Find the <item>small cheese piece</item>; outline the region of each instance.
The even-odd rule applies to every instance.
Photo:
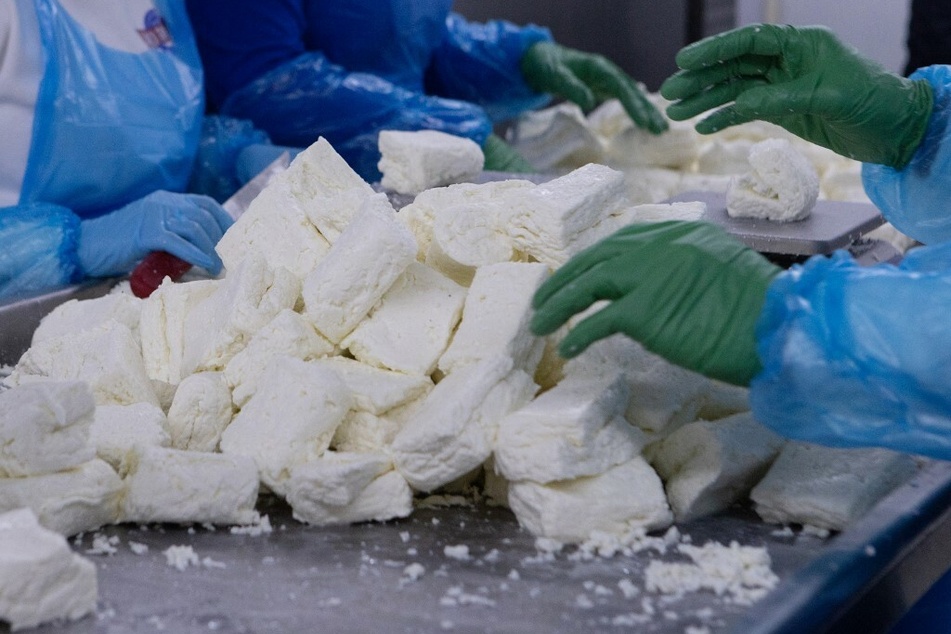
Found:
[[[335,353],[335,346],[319,334],[303,316],[290,309],[284,309],[267,324],[253,334],[247,346],[233,357],[225,368],[224,375],[233,390],[232,398],[237,407],[241,408],[254,393],[265,367],[271,358],[280,355],[292,356],[307,361],[331,355]]]
[[[352,409],[366,411],[378,416],[394,408],[423,397],[433,388],[433,380],[424,374],[412,375],[378,368],[344,357],[335,357],[316,361],[315,365],[324,366],[336,372],[353,395]]]
[[[18,477],[44,474],[73,468],[95,457],[95,450],[88,440],[96,403],[87,385],[80,381],[65,381],[27,384],[0,392],[0,477]]]
[[[138,329],[143,301],[130,294],[120,293],[111,293],[102,296],[83,300],[73,299],[56,306],[50,313],[43,317],[33,334],[32,343],[35,344],[44,340],[65,335],[70,335],[99,326],[110,320],[114,320],[127,326],[138,340]]]
[[[90,439],[99,457],[107,462],[121,475],[126,473],[128,466],[128,457],[133,448],[138,445],[145,446],[168,447],[171,443],[165,413],[157,406],[146,403],[139,403],[125,406],[115,405],[97,407],[90,431]]]
[[[597,134],[593,131],[580,107],[573,102],[563,102],[551,107],[527,112],[514,121],[513,148],[529,162],[536,170],[543,172],[553,171],[555,167],[573,169],[589,163],[603,163],[603,145]]]
[[[97,529],[119,521],[119,503],[124,490],[122,481],[113,469],[105,461],[94,459],[74,469],[45,475],[20,478],[0,479],[0,512],[26,507],[31,508],[43,526],[66,536]]]
[[[378,145],[381,156],[378,167],[382,174],[381,185],[385,188],[402,194],[413,195],[428,189],[460,182],[474,177],[482,171],[484,160],[482,149],[472,140],[434,130],[404,131],[384,130],[379,133]]]
[[[537,388],[530,376],[513,368],[512,358],[497,356],[458,369],[440,381],[394,439],[391,451],[398,469],[416,490],[431,491],[454,480],[481,465],[491,454],[498,423],[507,414],[530,400]]]
[[[251,456],[258,465],[262,481],[275,492],[281,493],[292,468],[297,465],[317,458],[329,447],[335,431],[352,406],[352,394],[335,372],[324,366],[290,357],[280,356],[271,360],[256,392],[223,433],[219,445],[223,453]]]
[[[435,369],[440,356],[445,352],[453,332],[461,317],[467,290],[435,270],[414,261],[383,296],[368,318],[359,324],[341,343],[357,359],[367,364],[415,375],[430,375]]]
[[[171,446],[177,449],[185,450],[211,452],[216,450],[222,433],[231,421],[233,416],[232,395],[223,374],[218,372],[203,372],[188,376],[179,385],[167,417]]]
[[[669,503],[678,522],[716,513],[747,496],[751,488],[761,479],[784,444],[784,440],[754,420],[749,412],[715,421],[699,421],[685,425],[668,436],[653,450],[651,463],[664,481]]]
[[[537,537],[546,537],[565,543],[582,543],[596,531],[622,536],[634,529],[654,530],[668,527],[673,520],[660,478],[642,457],[637,457],[600,475],[546,484],[527,481],[509,483],[508,502],[520,525]]]
[[[360,323],[391,286],[414,260],[417,252],[417,245],[410,231],[396,220],[396,214],[383,193],[369,197],[353,221],[334,244],[327,256],[305,279],[303,290],[305,313],[320,333],[333,343],[338,343]]]
[[[122,503],[121,517],[123,521],[140,523],[159,522],[227,524],[250,524],[254,519],[259,483],[258,472],[253,460],[247,456],[221,454],[141,446],[134,450],[129,461],[129,472],[125,479],[127,490]]]
[[[122,406],[144,401],[158,406],[158,400],[146,371],[139,344],[128,327],[114,320],[110,320],[101,326],[72,335],[47,339],[30,348],[22,357],[6,383],[13,385],[36,381],[65,381],[78,380],[85,381],[91,389],[97,405],[117,404]]]
[[[272,320],[281,310],[295,307],[300,295],[300,281],[285,268],[272,269],[260,257],[252,255],[242,261],[238,268],[229,272],[212,295],[202,301],[190,312],[185,321],[185,344],[182,366],[185,375],[201,371],[222,371],[229,361],[246,346],[252,335]]]
[[[63,536],[42,527],[30,509],[19,509],[0,515],[0,584],[0,619],[9,623],[12,631],[34,627],[47,622],[62,620],[75,620],[95,611],[98,593],[96,568],[92,562],[74,553]]]
[[[564,381],[522,408],[508,415],[500,422],[495,445],[495,468],[509,481],[529,480],[544,483],[600,474],[639,455],[646,441],[643,432],[629,424],[623,416],[627,406],[629,391],[624,376],[606,380],[582,381]]]
[[[819,195],[819,180],[815,169],[810,162],[795,149],[790,142],[784,139],[770,139],[751,146],[749,157],[751,170],[735,180],[727,192],[727,212],[730,217],[765,219],[780,222],[798,221],[808,217]]]
[[[185,343],[185,320],[193,308],[211,295],[220,284],[220,280],[208,280],[183,283],[173,283],[170,278],[165,280],[143,303],[140,319],[141,348],[147,374],[152,379],[176,386],[186,374],[181,367]]]
[[[781,524],[798,523],[833,530],[842,530],[861,517],[881,499],[916,473],[917,467],[913,456],[884,449],[842,449],[789,441],[764,477],[750,493],[756,511],[764,521]]]
[[[499,210],[494,205],[479,203],[453,205],[441,211],[434,220],[432,241],[425,262],[462,286],[469,286],[478,267],[501,262],[508,262],[514,258],[514,243],[500,228]]]
[[[459,368],[493,356],[510,356],[517,367],[533,374],[544,350],[544,340],[535,337],[530,331],[531,299],[537,289],[549,276],[548,266],[537,263],[508,262],[481,267],[476,273],[465,302],[462,320],[450,345],[439,361],[438,368],[448,374]]]

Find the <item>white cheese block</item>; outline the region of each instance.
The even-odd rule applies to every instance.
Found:
[[[589,229],[616,210],[629,206],[625,193],[624,174],[603,165],[589,164],[565,175],[514,195],[504,224],[517,249],[550,266],[557,266],[565,260],[565,252],[570,249],[578,234]]]
[[[352,409],[365,411],[377,415],[383,414],[391,409],[425,396],[433,389],[433,380],[428,376],[420,374],[414,375],[377,368],[346,357],[336,357],[314,361],[316,365],[324,366],[336,372],[353,395]]]
[[[6,383],[13,385],[35,381],[85,381],[91,389],[97,405],[117,404],[124,405],[142,402],[158,405],[158,400],[146,371],[139,344],[128,327],[112,319],[98,327],[75,334],[44,340],[26,351]]]
[[[699,421],[685,425],[668,436],[652,451],[652,464],[665,483],[668,500],[678,522],[716,513],[747,496],[751,488],[761,479],[784,444],[784,440],[754,420],[749,412],[715,421]]]
[[[333,194],[316,196],[305,208],[308,218],[331,245],[336,241],[369,198],[376,193],[369,185],[363,182],[360,186]]]
[[[713,175],[739,175],[747,172],[750,166],[749,159],[749,152],[755,141],[748,139],[727,139],[719,138],[715,136],[702,142],[698,153],[697,168],[698,172]]]
[[[388,449],[396,435],[403,426],[401,422],[388,415],[378,416],[365,411],[350,411],[335,431],[331,446],[341,452],[382,452]]]
[[[402,194],[413,195],[428,189],[460,182],[474,177],[482,171],[484,160],[482,149],[472,140],[434,130],[402,131],[384,130],[379,133],[378,145],[381,156],[378,167],[382,174],[381,185],[385,188]]]
[[[285,268],[272,269],[261,257],[251,255],[225,277],[213,294],[201,301],[185,318],[185,343],[182,366],[185,375],[202,371],[220,371],[249,341],[253,334],[270,322],[281,311],[295,306],[300,295],[300,281]]]
[[[581,108],[572,102],[562,102],[552,107],[526,112],[514,122],[512,147],[537,170],[546,173],[556,167],[576,168],[586,164],[603,162],[603,143],[589,124]]]
[[[357,359],[367,364],[415,375],[429,375],[434,371],[440,356],[445,352],[453,332],[461,317],[467,290],[438,272],[414,261],[387,291],[369,316],[356,327],[341,343]]]
[[[751,146],[749,156],[750,170],[735,180],[727,190],[727,212],[730,217],[766,219],[779,222],[787,222],[801,220],[809,216],[818,197],[819,189],[818,175],[812,164],[785,139],[770,139]]]
[[[537,388],[528,375],[513,368],[513,361],[507,357],[491,357],[456,370],[439,382],[419,408],[393,440],[392,455],[399,471],[416,490],[430,491],[450,482],[481,465],[491,454],[498,423],[507,414],[530,400]]]
[[[438,368],[445,373],[451,373],[459,368],[493,356],[507,356],[513,359],[517,367],[533,374],[544,350],[544,340],[535,337],[530,330],[532,295],[549,276],[548,266],[538,263],[508,262],[481,267],[476,273],[465,302],[462,320],[450,345],[439,361]]]
[[[756,511],[764,521],[783,524],[796,523],[834,530],[842,530],[870,510],[878,501],[915,474],[917,467],[913,456],[884,449],[842,449],[796,442],[788,442],[766,475],[753,489],[750,496],[754,503]]]
[[[299,314],[290,309],[283,309],[271,321],[253,334],[246,347],[236,354],[225,367],[224,374],[233,391],[232,396],[235,405],[241,408],[254,393],[265,367],[270,359],[279,355],[291,356],[305,360],[311,360],[335,354],[335,346],[317,332],[309,321]]]
[[[17,477],[46,474],[75,467],[95,457],[95,450],[89,439],[95,406],[93,397],[87,385],[80,381],[57,382],[27,384],[0,392],[0,477]]]
[[[662,168],[634,167],[623,168],[625,180],[625,192],[629,202],[635,204],[659,203],[681,192],[681,183],[683,179],[683,172],[675,170]]]
[[[0,512],[26,507],[32,509],[43,526],[64,535],[68,535],[95,530],[105,525],[119,521],[119,504],[124,491],[123,481],[105,461],[94,459],[73,469],[45,475],[20,478],[0,479]]]
[[[475,203],[453,205],[442,210],[434,219],[432,240],[425,262],[462,286],[469,286],[478,267],[511,260],[515,257],[513,240],[500,229],[500,212],[496,204]]]
[[[682,122],[670,121],[668,130],[658,135],[638,127],[631,127],[609,141],[606,148],[606,162],[613,165],[626,166],[669,168],[684,171],[692,168],[699,155],[699,134],[695,131],[693,121]]]
[[[659,203],[637,205],[627,210],[626,219],[628,224],[635,222],[658,222],[674,220],[683,221],[700,221],[706,210],[706,203],[699,201],[691,202]]]
[[[535,483],[530,481],[510,482],[508,493],[508,502],[520,525],[537,537],[546,537],[565,543],[579,543],[585,541],[596,531],[622,536],[634,529],[654,530],[668,527],[673,519],[659,477],[642,457],[637,457],[600,475],[546,484]]]
[[[129,472],[125,479],[127,490],[122,502],[121,515],[123,521],[141,523],[159,522],[227,524],[249,524],[254,520],[259,483],[258,472],[253,460],[247,456],[222,454],[140,446],[133,451],[129,461]]]
[[[279,356],[270,361],[255,393],[223,433],[219,445],[222,453],[246,455],[254,458],[260,471],[261,480],[275,492],[281,493],[292,468],[297,465],[317,458],[329,447],[335,431],[353,404],[351,393],[336,373],[324,366],[290,357]]]
[[[128,466],[128,457],[133,448],[138,445],[145,446],[168,447],[171,442],[165,413],[159,407],[146,403],[139,403],[125,406],[116,405],[100,406],[95,409],[95,417],[90,430],[90,438],[98,457],[107,462],[121,475],[126,473]]]
[[[44,623],[61,620],[75,620],[95,611],[98,593],[96,568],[92,562],[74,553],[63,536],[42,527],[30,509],[19,509],[0,515],[0,607],[0,619],[9,623],[12,631],[35,627]]]
[[[509,481],[529,480],[544,483],[600,474],[639,455],[646,441],[643,432],[629,424],[623,416],[630,395],[624,376],[618,376],[613,379],[588,381],[565,381],[504,418],[499,424],[494,455],[496,469]]]
[[[396,220],[396,214],[383,193],[369,197],[352,222],[334,244],[327,256],[306,278],[303,285],[304,313],[322,335],[337,344],[361,322],[389,288],[414,260],[417,252],[417,245],[410,231]]]
[[[171,446],[177,449],[204,452],[211,452],[216,450],[222,433],[231,421],[233,416],[232,395],[223,374],[218,372],[203,372],[188,376],[179,385],[167,417]]]
[[[57,306],[41,320],[33,334],[32,343],[35,344],[44,340],[65,335],[70,335],[99,326],[110,320],[114,320],[126,325],[138,341],[138,330],[143,301],[130,294],[120,293],[111,293],[102,296],[83,300],[70,300]]]
[[[220,280],[208,280],[183,283],[174,283],[168,278],[143,302],[140,321],[141,348],[147,374],[152,379],[176,386],[186,374],[181,367],[185,344],[185,320],[193,308],[213,293],[220,283]]]

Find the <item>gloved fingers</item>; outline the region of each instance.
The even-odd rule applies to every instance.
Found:
[[[186,197],[207,214],[202,216],[202,224],[207,227],[209,235],[216,241],[234,224],[234,220],[217,201],[210,197],[196,194],[191,194]],[[210,219],[215,224],[211,225],[205,221]]]
[[[626,271],[619,271],[615,263],[609,260],[598,264],[582,275],[577,277],[560,288],[543,303],[538,308],[531,322],[532,331],[540,335],[549,334],[557,329],[575,315],[587,309],[596,302],[603,300],[616,300],[622,297],[634,287],[634,278]]]
[[[677,67],[687,70],[693,70],[714,65],[726,61],[750,55],[765,56],[774,56],[781,55],[787,47],[787,43],[796,31],[795,27],[767,24],[755,24],[736,29],[701,40],[681,49],[676,56]]]
[[[576,104],[585,111],[589,111],[597,105],[597,100],[591,88],[566,66],[560,64],[551,71],[555,78],[552,83],[553,88],[552,92]]]
[[[214,250],[214,245],[206,238],[197,240],[200,244],[195,244],[183,237],[175,233],[167,232],[159,238],[153,241],[149,248],[154,251],[165,251],[187,262],[205,269],[214,275],[219,274],[223,266],[221,259]]]
[[[717,110],[700,121],[694,126],[696,131],[702,134],[713,134],[729,127],[744,124],[762,118],[758,116],[738,112],[735,103]]]
[[[579,355],[592,344],[600,340],[620,332],[639,340],[636,332],[632,332],[632,320],[628,309],[637,305],[637,299],[625,298],[620,301],[613,302],[600,310],[587,317],[573,327],[559,344],[558,350],[560,355],[565,358],[572,358]]]
[[[767,85],[764,79],[749,78],[716,84],[707,90],[673,103],[667,107],[667,114],[671,119],[680,121],[686,120],[715,108],[734,101],[744,92],[753,88]]]
[[[631,120],[639,127],[656,134],[663,132],[668,129],[668,124],[662,113],[651,103],[643,91],[632,79],[625,77],[620,77],[615,86],[604,91],[602,95],[608,97],[616,97],[621,103]]]
[[[842,92],[836,92],[836,98],[830,101],[823,98],[823,91],[817,90],[815,79],[811,76],[805,76],[794,80],[777,85],[756,87],[738,95],[735,101],[735,108],[739,114],[753,116],[766,120],[770,120],[792,115],[815,115],[826,116],[847,115],[855,100],[843,98]]]
[[[490,134],[483,145],[484,163],[483,170],[516,173],[531,173],[537,170],[511,146],[495,134]]]
[[[750,55],[731,60],[712,66],[694,70],[681,70],[667,78],[660,87],[660,94],[669,100],[680,100],[689,98],[722,83],[733,81],[743,78],[756,78],[765,77],[775,62],[775,58]]]

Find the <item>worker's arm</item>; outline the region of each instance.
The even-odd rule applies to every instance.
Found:
[[[83,276],[77,254],[77,247],[80,230],[80,220],[72,211],[58,205],[38,203],[28,205],[0,208],[0,286],[0,301],[22,295],[33,294],[80,281]]]

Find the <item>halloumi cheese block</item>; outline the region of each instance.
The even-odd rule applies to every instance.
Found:
[[[549,276],[548,266],[538,263],[507,262],[480,267],[476,273],[466,298],[462,320],[448,348],[439,361],[438,368],[445,373],[451,373],[462,367],[493,356],[508,356],[514,360],[516,367],[533,374],[544,350],[544,340],[535,337],[530,330],[532,295]]]
[[[332,447],[340,452],[354,452],[365,453],[382,452],[387,450],[398,432],[402,429],[403,423],[388,415],[378,416],[366,411],[351,411],[346,416],[335,431],[332,442]]]
[[[139,344],[128,327],[112,319],[101,326],[72,335],[48,339],[28,348],[7,380],[8,386],[37,381],[65,381],[80,380],[86,382],[91,389],[97,405],[119,404],[124,405],[142,402],[158,405],[158,400],[145,367]]]
[[[360,186],[327,195],[317,195],[305,208],[308,218],[317,228],[331,246],[340,236],[369,198],[377,193],[368,185],[363,182]]]
[[[580,107],[573,102],[563,102],[551,107],[527,112],[514,121],[513,148],[529,162],[536,170],[543,172],[550,171],[555,167],[573,169],[589,163],[603,163],[603,143],[597,134],[593,131]]]
[[[491,454],[498,423],[507,414],[530,400],[537,388],[529,375],[516,369],[510,357],[496,356],[462,367],[442,379],[393,440],[392,455],[399,471],[416,490],[431,491],[471,471],[483,463]]]
[[[124,491],[123,482],[110,465],[99,459],[94,459],[74,469],[38,476],[0,479],[0,512],[26,507],[32,509],[43,526],[66,536],[93,530],[119,521],[119,504]]]
[[[223,374],[219,372],[203,372],[188,376],[180,383],[168,413],[167,420],[171,446],[176,449],[204,452],[211,452],[216,450],[222,433],[231,421],[233,417],[232,395]]]
[[[706,139],[700,146],[698,154],[697,167],[698,172],[713,175],[739,175],[745,173],[749,170],[749,154],[751,147],[757,142],[750,139],[723,139],[714,134],[714,138]]]
[[[328,453],[321,458],[295,467],[287,483],[287,501],[291,505],[295,519],[312,525],[332,525],[371,521],[381,521],[408,516],[412,510],[412,490],[403,477],[393,469],[392,461],[383,454],[359,453]]]
[[[89,439],[95,406],[93,397],[87,385],[80,381],[52,381],[24,385],[0,392],[0,477],[17,477],[39,475],[73,468],[95,458],[95,450]]]
[[[494,452],[495,468],[509,481],[529,480],[544,483],[600,474],[639,455],[646,442],[645,434],[634,427],[623,417],[629,397],[629,389],[623,375],[612,379],[587,381],[566,381],[543,393],[530,403],[506,416],[499,424]]]
[[[425,262],[462,286],[469,286],[478,267],[512,260],[515,255],[513,240],[500,229],[500,212],[495,204],[470,203],[451,206],[438,213],[434,220],[432,240]]]
[[[834,530],[842,530],[867,512],[882,498],[912,477],[918,470],[913,456],[884,449],[843,449],[790,441],[785,446],[765,476],[753,489],[750,495],[756,511],[765,522],[785,524],[796,523]]]
[[[352,395],[337,373],[327,367],[280,355],[270,361],[257,391],[237,415],[222,435],[219,445],[222,453],[243,455],[253,457],[260,471],[261,479],[270,489],[280,494],[292,468],[297,465],[317,458],[328,449],[336,429],[352,406]]]
[[[259,485],[258,471],[252,458],[245,456],[141,446],[132,451],[129,461],[129,472],[125,479],[127,490],[122,502],[121,515],[123,521],[140,523],[159,522],[227,524],[250,524],[254,518]]]
[[[352,222],[336,241],[328,254],[306,278],[303,285],[304,313],[322,335],[337,344],[359,324],[416,257],[417,245],[410,231],[396,219],[396,214],[384,194],[377,194],[368,198]]]
[[[143,360],[147,374],[152,379],[176,386],[186,374],[182,367],[182,360],[185,344],[185,320],[192,309],[212,294],[220,284],[220,280],[206,280],[183,283],[175,283],[167,279],[147,298],[143,301],[139,327]]]
[[[139,403],[125,406],[115,405],[97,407],[90,431],[90,440],[95,448],[96,455],[107,462],[122,476],[126,473],[128,466],[128,456],[136,445],[147,446],[168,447],[171,442],[165,413],[159,407],[146,403]]]
[[[98,593],[96,568],[92,562],[74,553],[63,536],[42,527],[30,509],[20,509],[0,514],[0,620],[8,622],[12,631],[35,627],[43,623],[60,620],[75,620],[95,611]]]
[[[529,481],[509,482],[508,502],[520,525],[537,537],[546,537],[565,543],[579,543],[587,540],[594,531],[622,535],[634,529],[654,530],[669,527],[673,518],[665,496],[660,478],[643,458],[639,456],[600,475],[544,484]]]
[[[341,343],[357,359],[367,364],[415,375],[430,375],[435,369],[439,358],[446,350],[453,332],[461,317],[467,290],[435,270],[414,261],[385,293],[370,315],[355,328]]]
[[[428,376],[420,374],[414,375],[382,369],[343,357],[334,357],[315,361],[316,365],[328,367],[337,373],[352,394],[353,398],[352,408],[379,415],[416,399],[424,397],[433,387],[433,380]]]
[[[474,177],[482,171],[484,160],[483,152],[479,145],[470,139],[435,130],[402,131],[394,130],[384,130],[379,133],[378,145],[381,156],[378,167],[382,174],[381,185],[385,188],[402,194],[415,195],[422,191],[463,181]]]
[[[631,167],[624,170],[625,182],[625,192],[630,204],[640,204],[659,203],[681,192],[681,183],[683,179],[683,172],[677,170],[662,168],[638,167]]]
[[[99,326],[110,320],[115,320],[127,326],[138,341],[138,329],[143,300],[127,293],[110,293],[99,297],[81,300],[73,299],[56,306],[50,313],[43,317],[33,334],[32,343],[35,344],[43,340],[73,334]]]
[[[716,513],[747,496],[750,490],[764,475],[786,441],[754,420],[751,413],[743,413],[715,421],[697,421],[681,427],[659,442],[652,452],[651,462],[664,482],[668,499],[677,521],[685,521]]]
[[[785,139],[768,139],[752,146],[749,153],[750,171],[737,178],[727,190],[727,212],[730,217],[766,219],[779,222],[802,220],[810,214],[818,197],[819,189],[818,175],[812,164]]]

